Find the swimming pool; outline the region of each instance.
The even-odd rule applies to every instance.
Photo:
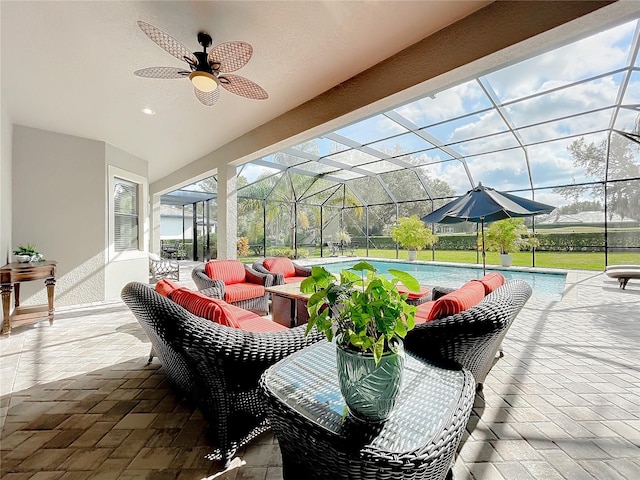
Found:
[[[416,277],[421,285],[451,287],[457,288],[470,279],[482,278],[483,274],[482,268],[418,263],[382,261],[367,259],[363,259],[372,264],[380,273],[387,273],[389,269],[395,269],[405,271]],[[511,269],[487,269],[487,272],[496,271],[502,273],[507,281],[517,279],[524,280],[533,288],[533,295],[546,297],[552,300],[560,300],[564,291],[566,279],[566,273],[547,272],[534,272]],[[328,263],[324,264],[325,269],[333,273],[340,273],[341,269],[349,268],[361,260],[351,260],[342,262]]]

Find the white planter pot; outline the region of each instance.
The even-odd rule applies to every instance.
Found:
[[[408,250],[408,257],[409,261],[415,261],[417,258],[417,250]]]
[[[15,261],[19,263],[26,263],[31,261],[31,256],[29,255],[15,255]]]
[[[501,264],[504,267],[511,267],[512,265],[512,255],[510,254],[500,254],[500,258]]]

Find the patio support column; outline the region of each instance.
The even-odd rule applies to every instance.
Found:
[[[218,167],[218,186],[217,209],[218,234],[217,237],[217,257],[220,259],[237,259],[237,209],[236,170],[235,166],[224,163]]]
[[[150,252],[160,254],[161,250],[160,231],[160,221],[161,211],[160,213],[161,204],[160,199],[162,195],[156,194],[152,194],[150,200],[149,231],[150,229],[149,241],[150,243],[148,247]]]

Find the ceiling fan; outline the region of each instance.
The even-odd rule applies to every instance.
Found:
[[[154,26],[142,21],[137,21],[138,25],[149,38],[170,54],[188,64],[189,70],[173,67],[151,67],[135,71],[134,75],[145,78],[176,79],[189,77],[193,85],[196,98],[203,104],[207,106],[213,106],[219,98],[220,86],[232,93],[251,99],[268,99],[268,94],[264,89],[252,81],[244,77],[228,73],[233,72],[247,64],[254,50],[250,44],[239,41],[228,42],[216,45],[207,53],[207,48],[212,46],[212,37],[204,32],[199,32],[197,36],[198,42],[203,48],[202,52],[192,52],[175,39]]]

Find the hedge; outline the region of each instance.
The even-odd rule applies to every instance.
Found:
[[[537,237],[540,245],[535,249],[541,251],[560,252],[569,251],[604,252],[605,238],[604,232],[582,233],[542,233],[538,232]],[[435,250],[476,250],[476,235],[440,235],[435,246]],[[640,248],[640,231],[609,231],[608,245],[611,249],[617,247],[626,248]],[[370,236],[369,248],[393,249],[397,246],[389,236]],[[366,240],[364,236],[352,236],[352,241],[357,243],[360,248],[365,248]]]

